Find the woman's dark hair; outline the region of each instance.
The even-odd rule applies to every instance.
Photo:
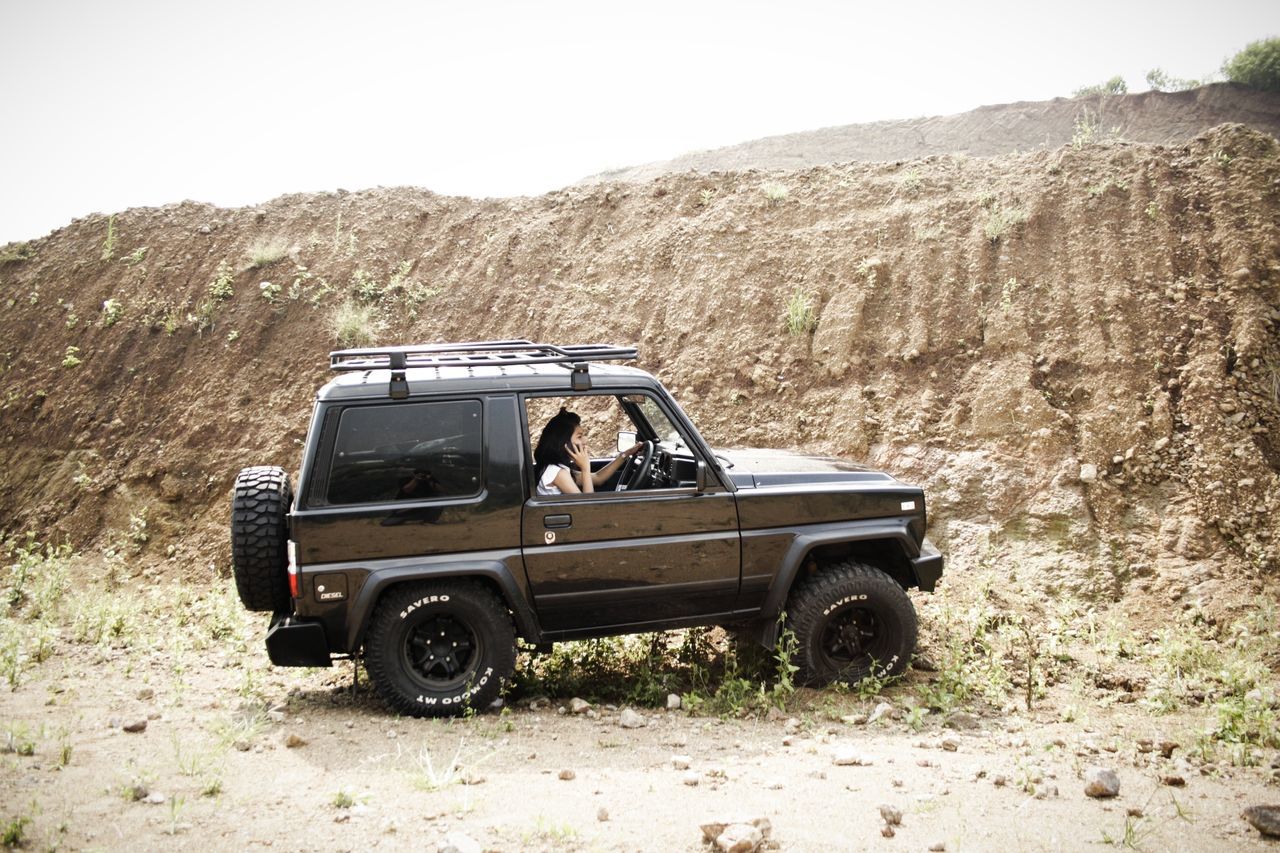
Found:
[[[534,452],[535,470],[535,482],[540,482],[543,473],[550,465],[563,465],[572,470],[575,466],[565,446],[571,442],[574,430],[581,424],[581,417],[577,414],[563,408],[549,420],[544,427]]]

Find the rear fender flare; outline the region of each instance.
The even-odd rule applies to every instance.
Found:
[[[440,579],[475,578],[490,581],[497,587],[505,603],[512,612],[518,635],[531,643],[541,642],[541,631],[534,613],[517,582],[506,565],[499,561],[455,561],[444,565],[395,567],[372,572],[363,585],[352,607],[347,647],[353,652],[361,645],[375,606],[384,593],[395,586],[406,583],[427,582]]]

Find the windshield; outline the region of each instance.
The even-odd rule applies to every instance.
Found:
[[[644,395],[627,396],[627,400],[636,404],[645,418],[656,434],[660,442],[667,443],[682,443],[680,434],[671,421],[659,406],[654,398]]]

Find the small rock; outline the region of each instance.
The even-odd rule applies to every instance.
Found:
[[[1098,469],[1096,465],[1091,463],[1087,463],[1080,466],[1079,475],[1079,480],[1086,483],[1096,481],[1098,476]]]
[[[879,813],[886,824],[895,826],[901,825],[903,814],[901,809],[891,805],[883,804],[879,806]]]
[[[558,775],[559,780],[570,781],[576,778],[576,773],[574,770],[565,768],[561,770]]]
[[[1186,784],[1185,778],[1181,775],[1171,774],[1162,777],[1162,783],[1167,786],[1174,787],[1184,787]]]
[[[592,708],[590,703],[580,698],[575,697],[570,701],[569,708],[570,713],[577,715],[583,714]]]
[[[679,770],[687,770],[690,768],[692,759],[687,755],[675,755],[671,757],[671,762],[674,769]]]
[[[482,784],[486,781],[486,777],[479,772],[469,768],[460,775],[459,780],[463,786],[472,786]]]
[[[438,853],[483,853],[483,847],[476,841],[464,833],[457,831],[446,834],[443,843],[438,849]]]
[[[868,724],[874,723],[878,720],[885,717],[892,719],[896,718],[895,710],[892,704],[886,702],[882,702],[877,704],[867,719]]]
[[[696,771],[690,770],[683,775],[682,780],[683,784],[691,787],[695,787],[699,784],[700,778]]]
[[[140,733],[146,730],[148,723],[147,719],[144,717],[127,723],[125,723],[122,727],[125,732],[134,733]]]
[[[647,722],[644,717],[632,709],[626,708],[621,713],[619,720],[619,725],[624,728],[629,729],[633,729],[646,726]]]
[[[1242,815],[1248,823],[1266,837],[1280,838],[1280,805],[1256,805],[1245,809]]]
[[[1085,792],[1087,796],[1095,798],[1109,798],[1117,796],[1120,790],[1120,780],[1113,769],[1099,767],[1091,767],[1085,773]]]
[[[275,709],[269,709],[266,713],[269,720],[276,723],[283,723],[285,720],[285,715],[283,711]]]
[[[139,778],[135,778],[123,789],[122,794],[125,799],[129,801],[140,801],[146,798],[150,792],[145,782]]]
[[[886,824],[881,827],[880,832],[883,837],[890,838],[894,837],[896,833],[894,827],[888,824]]]
[[[845,746],[837,748],[832,755],[832,763],[838,766],[870,766],[875,762],[869,757],[859,752],[852,747]]]
[[[157,792],[149,792],[141,801],[147,804],[158,805],[162,805],[167,801],[167,797],[163,793]]]
[[[997,774],[993,779],[993,785],[997,787],[1005,787],[1008,783],[1008,778],[1002,774]]]
[[[140,701],[148,701],[154,698],[155,693],[153,689],[149,687],[145,687],[137,691],[136,698]]]
[[[843,715],[840,722],[850,725],[865,725],[868,721],[868,717],[866,714],[856,713],[857,714]]]
[[[301,747],[306,745],[307,741],[296,733],[289,733],[284,739],[284,745],[288,748],[292,749]]]
[[[736,823],[726,826],[722,833],[716,837],[715,843],[718,848],[726,853],[749,853],[758,849],[763,841],[763,834],[758,827],[746,823]]]
[[[787,719],[784,723],[784,731],[791,733],[796,732],[800,726],[800,719],[792,717]]]
[[[246,752],[250,750],[252,746],[249,741],[243,739],[239,739],[233,742],[233,746],[237,751]]]
[[[975,715],[961,711],[952,714],[943,725],[956,730],[967,730],[965,731],[977,730],[981,728],[981,722]]]
[[[946,846],[945,842],[937,842],[933,844],[927,849],[932,853],[942,853],[946,850]]]
[[[598,822],[607,822],[610,818],[608,810],[601,806],[597,811],[596,817]]]
[[[1126,811],[1127,816],[1139,819],[1144,818],[1144,812],[1142,808],[1138,807],[1129,807]]]
[[[682,702],[681,697],[677,694],[672,693],[667,696],[666,704],[667,710],[679,710],[682,706]]]
[[[940,745],[943,750],[953,752],[957,751],[961,743],[957,737],[949,736],[942,739]]]

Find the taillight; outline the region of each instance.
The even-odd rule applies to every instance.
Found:
[[[287,566],[290,594],[292,598],[296,599],[300,597],[298,570],[296,559],[296,545],[291,539],[287,543]]]

